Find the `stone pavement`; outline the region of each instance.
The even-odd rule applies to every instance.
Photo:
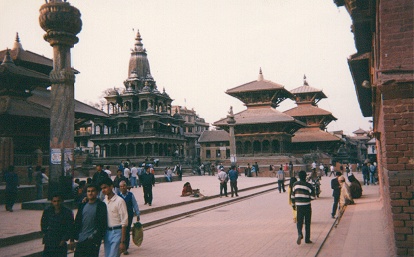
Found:
[[[132,256],[180,256],[184,255],[203,256],[298,256],[331,256],[330,254],[345,256],[390,256],[381,246],[386,245],[382,228],[377,224],[383,224],[381,213],[381,204],[378,200],[378,186],[364,187],[364,197],[356,200],[356,205],[349,206],[337,228],[331,229],[335,221],[329,217],[332,201],[330,185],[330,178],[323,177],[321,198],[313,202],[312,235],[313,245],[296,245],[296,225],[292,222],[291,209],[287,203],[287,195],[273,190],[263,194],[259,192],[275,189],[276,185],[267,185],[276,180],[272,178],[251,178],[239,177],[239,189],[252,188],[249,190],[241,191],[238,198],[218,198],[218,181],[216,177],[202,176],[184,177],[182,182],[163,183],[155,185],[153,206],[143,205],[142,189],[131,189],[137,198],[142,212],[141,221],[145,227],[143,245],[139,248],[131,244],[130,252]],[[18,204],[13,213],[6,212],[3,205],[0,210],[1,241],[14,236],[31,233],[37,233],[40,229],[40,221],[41,211],[20,210]],[[41,239],[0,248],[3,256],[25,256],[42,250]],[[183,185],[188,180],[194,189],[199,188],[208,200],[197,199],[192,197],[179,197]],[[369,242],[364,244],[368,232],[375,235]],[[365,229],[370,226],[370,220],[375,224],[370,229],[361,231],[361,227]],[[180,205],[184,202],[195,201],[190,204]],[[166,208],[172,205],[179,205],[173,208]],[[329,232],[329,237],[324,241]]]

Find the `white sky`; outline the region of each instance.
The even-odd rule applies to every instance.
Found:
[[[127,78],[130,50],[133,46],[135,35],[131,28],[139,29],[147,52],[152,74],[161,92],[163,88],[174,99],[173,104],[194,108],[199,115],[212,123],[227,115],[228,108],[232,106],[236,114],[246,108],[240,101],[224,93],[226,90],[257,79],[259,68],[263,70],[264,78],[285,86],[289,90],[302,86],[304,73],[310,86],[321,89],[329,97],[319,102],[320,107],[333,113],[339,119],[328,126],[328,130],[344,130],[348,135],[359,128],[370,129],[369,118],[363,118],[358,104],[354,87],[347,63],[347,57],[356,52],[352,34],[350,30],[351,20],[345,9],[336,7],[332,0],[253,0],[131,0],[113,1],[71,0],[70,3],[81,11],[83,27],[78,36],[80,41],[72,50],[72,65],[81,72],[76,78],[75,99],[86,102],[98,102],[104,90],[111,87],[123,87],[123,81]],[[52,49],[43,38],[44,32],[38,24],[39,7],[46,2],[42,0],[0,0],[0,49],[11,48],[18,31],[24,49],[52,58]],[[283,111],[297,106],[290,100],[285,100],[277,110]]]

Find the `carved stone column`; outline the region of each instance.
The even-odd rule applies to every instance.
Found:
[[[41,6],[39,20],[40,25],[45,32],[44,38],[53,48],[53,69],[50,74],[51,84],[51,106],[50,129],[50,148],[49,191],[48,198],[50,199],[53,193],[60,191],[69,197],[71,190],[71,177],[73,169],[74,127],[74,88],[75,76],[71,66],[71,55],[70,50],[78,41],[77,34],[81,31],[82,23],[79,10],[68,3],[61,0],[50,0]]]
[[[236,121],[235,121],[232,107],[230,107],[229,115],[227,117],[227,122],[229,126],[230,142],[230,161],[232,165],[236,165],[237,161],[236,152],[236,148],[235,137],[234,128]]]

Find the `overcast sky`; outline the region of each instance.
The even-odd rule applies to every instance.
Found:
[[[232,106],[236,114],[246,108],[240,101],[224,93],[226,90],[257,79],[260,66],[265,78],[282,85],[289,90],[302,86],[304,73],[310,86],[321,89],[329,97],[319,102],[320,107],[333,113],[339,119],[328,126],[328,130],[344,130],[348,135],[359,128],[370,129],[369,118],[362,117],[347,62],[348,56],[356,52],[352,34],[350,30],[351,20],[345,9],[336,7],[332,0],[253,0],[150,0],[95,1],[71,0],[70,3],[81,11],[83,27],[79,35],[79,42],[72,50],[72,65],[81,72],[76,78],[75,89],[75,99],[85,102],[98,102],[104,90],[111,87],[123,87],[123,81],[127,78],[130,50],[133,46],[136,28],[140,30],[144,46],[147,50],[151,71],[160,91],[164,88],[174,101],[172,105],[181,105],[194,110],[208,122],[212,123],[227,115],[228,108]],[[0,0],[0,49],[11,48],[18,31],[24,49],[52,58],[52,49],[43,38],[44,32],[38,24],[39,7],[46,2],[42,0]],[[283,111],[297,106],[290,100],[285,100],[277,110]]]

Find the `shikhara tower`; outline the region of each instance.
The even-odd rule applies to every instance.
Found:
[[[180,115],[172,113],[172,100],[164,89],[160,92],[154,79],[151,74],[146,50],[143,46],[142,39],[140,32],[138,31],[135,38],[135,43],[129,60],[128,75],[127,79],[123,83],[125,88],[121,91],[113,90],[108,90],[106,98],[106,110],[110,117],[105,119],[99,119],[95,120],[94,134],[91,139],[94,143],[95,151],[98,157],[97,162],[108,163],[115,162],[115,159],[136,158],[136,161],[142,160],[147,157],[160,159],[168,162],[183,156],[185,140],[181,126],[185,122]]]

